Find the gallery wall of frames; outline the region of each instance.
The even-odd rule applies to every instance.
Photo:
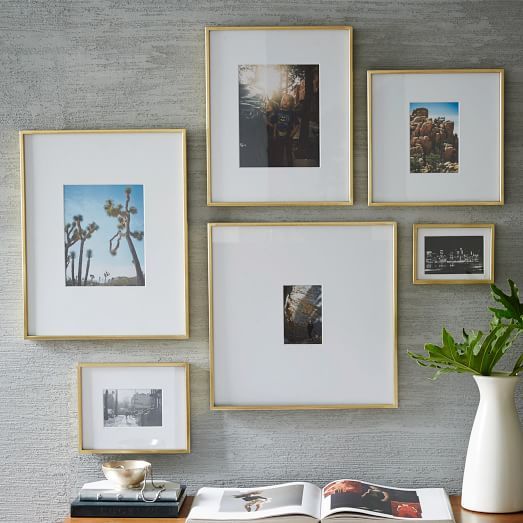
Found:
[[[395,222],[213,223],[208,229],[210,409],[291,409],[397,407],[396,223]],[[188,338],[186,130],[21,131],[25,245],[25,337],[41,339]],[[208,205],[236,206],[287,205],[352,205],[352,63],[353,27],[206,27],[207,147]],[[503,205],[503,73],[502,69],[368,71],[369,206],[432,205]],[[494,224],[413,224],[413,283],[461,284],[494,282]],[[46,230],[64,231],[64,256],[38,245]],[[264,328],[246,349],[244,342],[265,314]],[[334,363],[322,381],[316,369],[321,359]],[[129,417],[105,406],[103,416],[126,422]],[[52,289],[59,294],[60,307],[46,307]],[[366,313],[365,296],[370,296],[375,308],[371,323]],[[375,338],[354,336],[367,322]],[[168,239],[163,233],[164,209],[170,206]],[[267,356],[251,373],[251,358],[261,352]],[[91,322],[79,325],[73,318],[90,312]],[[111,303],[126,296],[115,313]],[[133,306],[138,301],[143,305],[147,317]],[[312,346],[295,358],[301,345]],[[400,133],[391,129],[399,122],[403,124]],[[111,310],[112,322],[104,321]]]
[[[180,8],[183,30],[173,22],[179,14],[131,23],[126,36],[137,39],[129,53],[86,12],[91,29],[79,29],[81,35],[109,38],[118,60],[100,43],[77,56],[79,77],[51,83],[40,68],[37,78],[61,99],[38,108],[27,99],[12,127],[10,170],[21,188],[5,186],[10,201],[21,201],[4,242],[12,258],[0,280],[7,283],[6,301],[21,304],[17,318],[7,320],[6,352],[8,388],[29,399],[12,424],[41,426],[42,445],[30,441],[65,493],[91,479],[107,455],[147,455],[160,475],[178,475],[194,492],[200,486],[302,479],[322,483],[334,476],[407,483],[419,477],[421,463],[427,463],[427,482],[446,484],[451,494],[461,487],[456,469],[469,431],[467,402],[475,402],[472,388],[462,381],[437,390],[420,374],[415,374],[405,354],[438,337],[442,323],[461,329],[460,318],[474,319],[474,328],[481,328],[488,283],[523,276],[516,259],[522,213],[510,204],[521,200],[521,187],[507,175],[507,201],[505,206],[504,169],[512,164],[505,159],[505,69],[508,81],[517,62],[510,54],[462,45],[480,36],[464,23],[460,38],[439,28],[438,52],[410,33],[398,35],[388,6],[380,24],[375,13],[351,19],[343,9],[354,2],[332,2],[330,18],[311,5],[303,9],[312,16],[271,16],[258,5],[238,9],[243,15],[207,14],[193,6]],[[424,12],[432,21],[439,10],[428,5],[396,8],[411,29]],[[506,136],[522,157],[514,106],[521,103],[513,97]],[[36,105],[46,96],[26,76],[24,83]],[[444,457],[435,448],[443,435],[449,440]],[[18,461],[25,453],[14,441]]]
[[[208,224],[208,264],[210,404],[211,410],[282,410],[398,407],[397,339],[397,227],[395,221],[218,222]],[[20,132],[23,205],[25,307],[24,334],[27,339],[189,339],[187,173],[186,129],[93,130],[32,130]],[[209,206],[351,206],[353,202],[353,29],[349,26],[298,26],[290,27],[210,27],[205,29],[207,136],[207,192]],[[503,69],[443,70],[368,70],[368,206],[503,205]],[[187,364],[140,367],[128,364],[78,364],[79,444],[80,452],[190,452],[189,381]],[[434,224],[413,224],[412,271],[414,284],[479,284],[494,282],[494,224]],[[60,305],[48,306],[51,295]],[[264,355],[253,368],[252,359]],[[89,315],[89,322],[75,320]],[[245,343],[253,331],[257,336]]]

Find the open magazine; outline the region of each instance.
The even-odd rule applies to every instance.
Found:
[[[322,488],[306,482],[296,482],[253,489],[213,488],[202,488],[198,492],[186,522],[243,521],[277,517],[279,523],[296,523],[336,519],[337,523],[381,521],[387,518],[398,521],[418,520],[427,523],[452,523],[454,520],[448,496],[443,489],[400,489],[355,480],[345,479],[331,482]]]

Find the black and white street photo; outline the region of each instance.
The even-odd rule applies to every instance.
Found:
[[[484,274],[484,236],[425,236],[424,241],[424,270],[425,274]]]
[[[103,405],[104,427],[155,427],[162,426],[162,389],[103,389]]]

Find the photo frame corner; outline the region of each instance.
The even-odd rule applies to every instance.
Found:
[[[77,450],[79,454],[87,454],[90,452],[86,449],[84,449],[83,440],[83,394],[82,390],[83,374],[82,376],[83,369],[86,364],[82,362],[77,362],[75,366],[76,372],[76,394],[77,416]]]

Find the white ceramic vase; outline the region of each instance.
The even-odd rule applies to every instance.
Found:
[[[474,376],[480,392],[480,401],[470,437],[464,473],[462,492],[462,506],[468,510],[491,513],[503,513],[523,511],[523,435],[514,399],[515,388],[518,382],[518,377],[498,374],[494,376]]]

